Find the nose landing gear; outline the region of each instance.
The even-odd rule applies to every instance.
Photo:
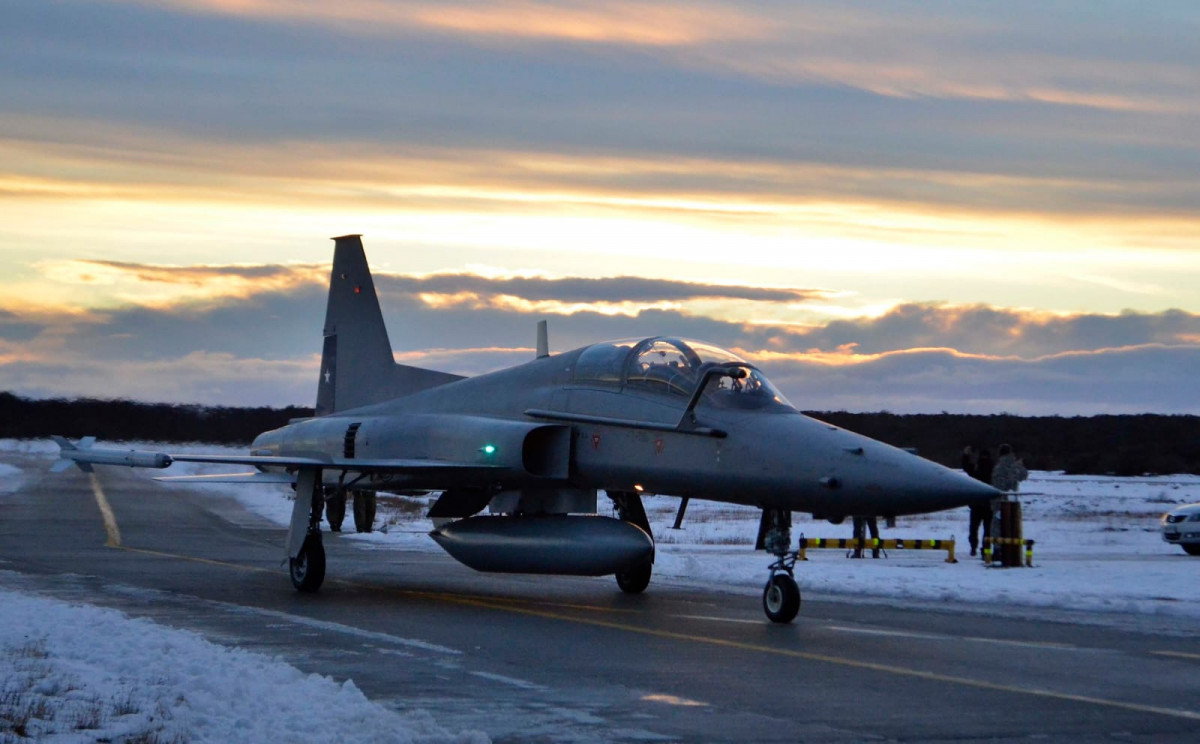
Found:
[[[790,623],[798,614],[801,604],[801,593],[794,576],[794,565],[798,556],[798,550],[789,550],[791,542],[791,514],[783,509],[764,509],[760,534],[760,545],[777,559],[769,567],[769,576],[763,594],[763,608],[768,619],[776,623]]]

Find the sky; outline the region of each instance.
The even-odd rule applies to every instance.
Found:
[[[313,404],[332,236],[362,233],[399,361],[473,375],[531,358],[536,320],[549,319],[552,349],[561,351],[604,339],[665,334],[696,337],[733,349],[762,368],[804,410],[1047,414],[1200,413],[1200,137],[1200,11],[1193,3],[1051,2],[420,2],[281,0],[0,0],[0,361],[0,389],[36,397],[79,395],[226,405]]]

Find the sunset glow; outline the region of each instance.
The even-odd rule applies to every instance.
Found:
[[[276,404],[310,402],[331,235],[363,233],[400,359],[471,375],[527,359],[535,320],[549,316],[556,350],[610,337],[676,333],[712,339],[777,372],[789,398],[833,405],[947,410],[1022,405],[1033,411],[1200,410],[1193,396],[1177,395],[1200,358],[1200,183],[1196,139],[1200,109],[1195,10],[1171,2],[1152,15],[1114,8],[848,6],[838,3],[454,2],[199,0],[0,3],[0,96],[0,388],[35,395],[94,394],[87,372],[130,381],[111,394],[243,403],[254,390]],[[1158,397],[1113,386],[1140,373]],[[234,371],[263,382],[239,388]]]

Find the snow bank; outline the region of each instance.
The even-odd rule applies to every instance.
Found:
[[[4,463],[0,463],[0,493],[10,493],[14,492],[23,484],[24,480],[21,469],[17,467]]]
[[[0,741],[23,730],[31,740],[50,742],[102,741],[141,736],[152,741],[243,742],[471,742],[489,741],[483,733],[450,734],[424,714],[404,716],[369,701],[349,680],[341,684],[328,677],[303,673],[285,663],[254,653],[217,646],[190,632],[165,628],[143,619],[131,619],[116,611],[0,590]]]

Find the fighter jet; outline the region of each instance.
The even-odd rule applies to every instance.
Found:
[[[430,509],[433,539],[453,557],[478,571],[613,576],[622,592],[641,593],[650,584],[655,542],[641,497],[656,494],[743,504],[763,510],[758,543],[773,556],[763,594],[763,609],[771,622],[790,623],[801,608],[790,531],[792,512],[805,512],[837,523],[850,516],[900,516],[958,507],[1000,495],[991,487],[914,454],[801,414],[756,365],[716,345],[670,336],[608,341],[553,355],[541,328],[536,358],[524,364],[470,378],[396,363],[359,235],[335,238],[315,415],[258,435],[247,456],[188,454],[96,448],[92,437],[75,444],[58,437],[62,458],[54,468],[111,464],[162,469],[179,460],[249,466],[255,470],[219,478],[229,482],[291,483],[296,494],[286,547],[291,580],[297,591],[317,592],[327,571],[320,524],[325,501],[355,492],[428,490],[440,494]],[[599,493],[612,502],[611,517],[599,515]]]

